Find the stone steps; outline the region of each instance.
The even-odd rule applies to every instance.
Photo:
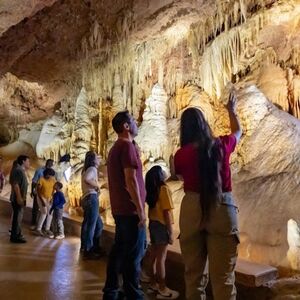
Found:
[[[244,260],[239,258],[237,261],[236,269],[235,274],[236,272],[236,281],[240,284],[250,287],[259,287],[265,285],[266,283],[276,279],[278,275],[278,271],[277,268],[267,265],[257,263]]]

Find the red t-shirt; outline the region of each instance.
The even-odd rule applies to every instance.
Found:
[[[181,175],[184,181],[184,190],[186,191],[199,192],[199,187],[200,181],[198,167],[199,169],[199,161],[197,148],[192,144],[188,144],[178,150],[175,155],[174,161],[176,174]],[[234,151],[236,144],[236,138],[233,134],[219,137],[220,145],[222,149],[223,156],[221,169],[222,189],[223,192],[229,192],[232,190],[231,179],[230,162],[229,162],[231,153]]]
[[[132,168],[136,169],[136,175],[139,188],[140,192],[140,196],[143,203],[145,203],[145,198],[146,194],[142,171],[142,166],[138,151],[136,145],[128,140],[118,139],[111,148],[109,152],[107,164],[108,178],[110,197],[111,207],[113,215],[133,215],[137,214],[137,210],[131,199],[130,195],[126,188],[124,169],[127,168]]]

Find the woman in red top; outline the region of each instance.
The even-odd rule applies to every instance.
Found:
[[[237,219],[237,209],[231,193],[230,155],[234,150],[237,142],[241,136],[241,129],[236,112],[236,95],[231,92],[227,106],[232,134],[214,138],[210,128],[201,111],[195,108],[189,108],[184,111],[181,118],[180,141],[181,147],[177,152],[174,159],[176,174],[183,178],[185,195],[182,201],[179,220],[180,232],[180,246],[185,265],[186,296],[187,300],[198,299],[206,299],[205,290],[208,280],[208,269],[215,300],[232,300],[236,299],[234,271],[237,255],[237,246],[239,242]]]

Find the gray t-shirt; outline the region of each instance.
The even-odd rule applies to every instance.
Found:
[[[87,195],[91,194],[95,194],[99,193],[94,189],[96,188],[92,187],[85,182],[85,180],[94,180],[98,182],[98,173],[96,167],[89,167],[86,171],[82,173],[81,182],[82,191],[83,195],[82,194],[82,199],[86,197]]]
[[[28,182],[27,177],[24,170],[21,166],[17,166],[16,168],[12,170],[11,179],[12,191],[10,197],[10,201],[16,201],[16,195],[13,186],[16,184],[18,184],[20,189],[21,195],[25,203],[27,194],[28,186]]]

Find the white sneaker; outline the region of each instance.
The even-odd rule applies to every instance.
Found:
[[[33,231],[37,230],[36,229],[36,227],[37,226],[34,225],[30,226],[30,230]]]
[[[54,235],[52,231],[50,230],[46,230],[46,234],[48,238],[53,239],[54,237]]]
[[[165,287],[165,289],[163,290],[159,290],[158,288],[158,293],[156,297],[158,299],[177,299],[179,296],[179,292],[174,290],[168,289],[170,288]]]
[[[60,240],[65,238],[65,235],[61,234],[56,236],[55,235],[55,239]]]

